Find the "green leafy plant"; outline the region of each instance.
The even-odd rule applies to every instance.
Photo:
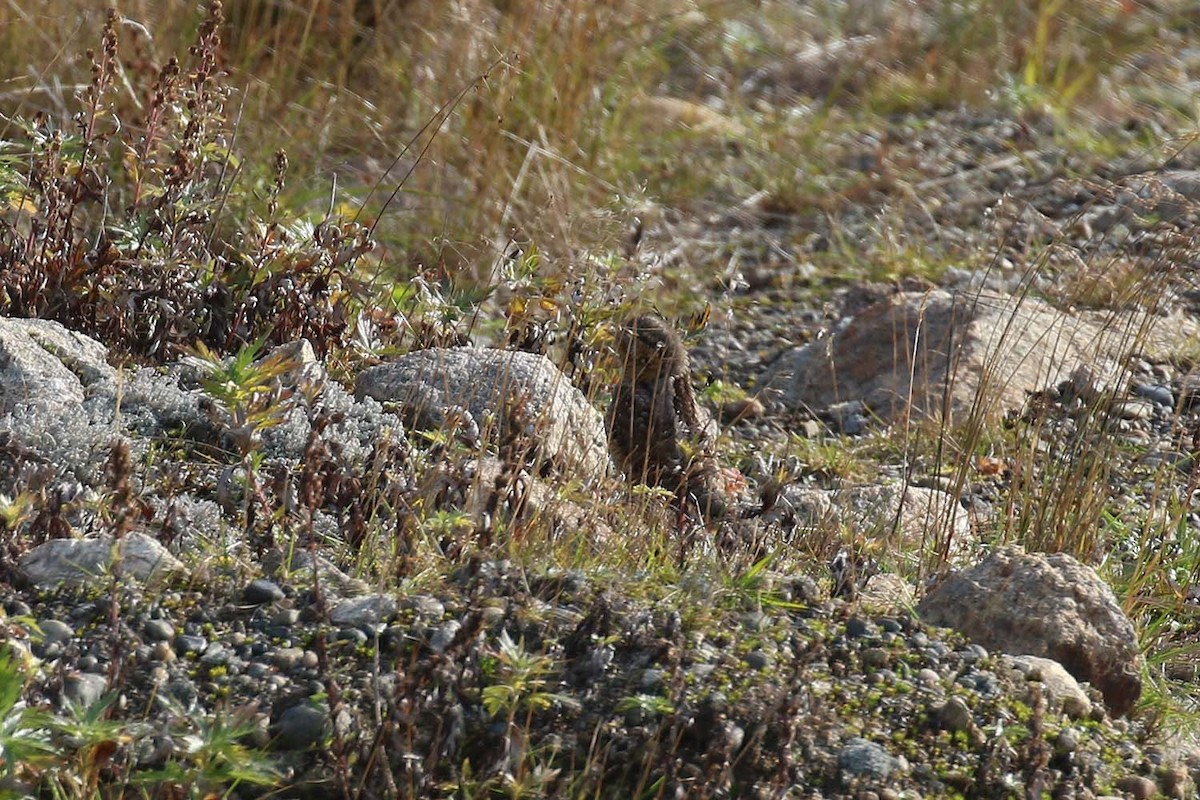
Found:
[[[170,736],[171,750],[163,767],[136,773],[132,783],[144,787],[162,789],[169,787],[189,798],[206,798],[218,793],[228,795],[241,786],[271,787],[280,784],[282,776],[267,753],[248,746],[244,743],[255,730],[254,722],[244,714],[236,713],[196,717],[188,714],[176,703],[173,710],[175,723]]]
[[[26,674],[8,647],[0,648],[0,771],[6,779],[35,784],[44,771],[59,760],[59,752],[51,736],[54,726],[53,715],[40,709],[29,707],[23,698],[27,680]]]
[[[514,642],[505,630],[498,638],[492,673],[492,682],[481,691],[481,701],[489,716],[504,718],[506,728],[504,757],[505,769],[500,778],[501,784],[510,797],[528,797],[540,794],[545,785],[557,777],[558,770],[534,762],[535,753],[528,752],[529,731],[535,714],[559,704],[570,703],[570,698],[547,690],[550,675],[556,670],[554,660],[549,656],[526,651],[523,641]],[[524,710],[525,716],[522,724],[518,724],[517,717]]]

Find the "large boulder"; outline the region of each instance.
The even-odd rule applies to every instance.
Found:
[[[1095,361],[1101,348],[1111,351],[1117,343],[1104,336],[1097,325],[1066,314],[1037,299],[990,292],[954,293],[939,291],[898,293],[866,308],[830,337],[818,340],[783,354],[766,372],[763,382],[780,391],[780,401],[790,408],[825,408],[845,401],[861,400],[871,412],[887,420],[910,414],[924,419],[967,414],[978,400],[985,415],[1022,405],[1027,393],[1060,383],[1080,364]]]
[[[1066,554],[1030,554],[1015,545],[999,549],[973,568],[954,573],[926,596],[918,606],[918,614],[929,624],[953,628],[986,647],[1012,655],[1031,655],[1056,660],[1080,681],[1089,681],[1100,691],[1113,715],[1125,715],[1133,709],[1141,693],[1140,669],[1142,662],[1136,632],[1111,591],[1094,570]]]
[[[462,347],[429,349],[413,352],[396,361],[371,367],[360,374],[356,382],[356,396],[398,403],[411,425],[419,429],[453,427],[501,443],[519,437],[535,451],[536,460],[557,465],[572,475],[584,478],[604,476],[611,466],[603,417],[545,356],[523,352]]]

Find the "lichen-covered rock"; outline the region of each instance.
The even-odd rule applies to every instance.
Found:
[[[546,357],[524,352],[462,347],[420,350],[390,363],[374,366],[361,373],[356,382],[356,396],[399,403],[411,425],[419,429],[434,429],[455,425],[496,442],[521,438],[525,445],[534,449],[536,460],[558,465],[574,476],[588,478],[605,476],[611,466],[603,417]]]
[[[115,546],[113,537],[108,535],[82,540],[65,539],[51,540],[32,549],[18,560],[18,572],[27,582],[40,589],[53,589],[64,585],[81,586],[112,574],[113,565],[119,560],[121,576],[144,582],[156,581],[183,572],[183,564],[150,536],[133,531],[121,538],[119,545]]]
[[[20,404],[30,404],[49,413],[81,404],[85,398],[84,385],[103,380],[113,380],[116,372],[107,362],[106,347],[84,335],[70,331],[55,321],[0,318],[0,414],[9,413]]]
[[[1032,655],[1056,660],[1079,680],[1091,682],[1101,692],[1111,713],[1120,716],[1132,711],[1141,693],[1140,667],[1142,662],[1135,629],[1109,588],[1094,570],[1066,554],[1030,554],[1015,545],[998,549],[976,566],[953,574],[921,600],[917,610],[925,622],[955,629],[988,648],[1012,655]]]

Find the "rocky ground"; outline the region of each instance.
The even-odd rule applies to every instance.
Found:
[[[851,36],[832,47],[763,46],[763,64],[677,69],[641,110],[680,135],[694,158],[672,157],[617,254],[579,256],[582,277],[547,259],[546,274],[491,286],[465,315],[420,275],[409,289],[426,307],[376,320],[378,334],[404,329],[407,353],[381,356],[371,340],[321,358],[305,340],[225,358],[163,346],[139,363],[58,322],[0,318],[0,595],[8,660],[0,660],[0,796],[598,797],[1195,797],[1200,768],[1196,729],[1200,517],[1191,498],[1200,484],[1195,263],[1200,171],[1180,118],[1121,109],[1085,122],[1035,102],[1000,98],[982,108],[940,104],[855,118],[852,106],[900,64],[880,60],[876,38]],[[729,512],[704,519],[674,485],[629,486],[612,460],[604,418],[618,374],[608,329],[655,307],[679,325],[700,405],[719,423],[713,442],[679,440],[671,452],[722,479]],[[325,291],[299,291],[312,263],[342,266],[371,252],[365,228],[310,230],[315,256],[281,236],[262,245],[297,270],[252,300],[306,308],[296,334],[322,329]],[[22,263],[39,230],[13,208],[1,216],[0,258]],[[793,158],[765,123],[828,114],[820,135]],[[107,232],[86,263],[130,265]],[[707,173],[702,196],[672,199],[686,173]],[[720,102],[725,85],[738,85],[743,108]],[[1190,75],[1190,50],[1179,47],[1178,70]],[[695,45],[681,20],[680,51]]]

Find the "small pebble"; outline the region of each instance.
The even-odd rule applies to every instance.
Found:
[[[1055,752],[1061,755],[1074,753],[1078,749],[1080,742],[1080,734],[1077,729],[1068,726],[1061,729],[1055,741]]]
[[[1147,399],[1157,405],[1169,408],[1174,408],[1175,404],[1175,397],[1169,388],[1163,385],[1147,384],[1138,384],[1133,387],[1133,394]]]
[[[79,673],[65,677],[63,684],[64,697],[69,703],[81,708],[88,708],[98,701],[103,695],[107,687],[107,679],[103,676],[90,673]]]
[[[770,663],[770,657],[761,650],[754,650],[745,654],[741,659],[752,669],[757,670],[761,670],[767,667]]]
[[[274,582],[266,579],[257,579],[252,581],[246,586],[243,595],[246,602],[256,605],[260,605],[279,601],[285,597],[284,591]]]
[[[148,640],[156,642],[164,642],[173,640],[176,635],[175,627],[171,623],[166,620],[160,619],[152,619],[146,621],[143,627],[143,632]]]
[[[432,651],[439,654],[443,653],[451,644],[461,628],[461,624],[456,620],[448,620],[440,626],[439,626],[430,638],[429,642],[429,646]]]
[[[181,654],[190,653],[201,654],[208,648],[208,642],[203,636],[182,634],[176,637],[174,642],[177,652]]]
[[[863,650],[861,656],[863,665],[869,668],[878,669],[887,666],[889,659],[889,654],[884,648],[876,647],[870,647]]]
[[[290,628],[298,623],[302,614],[298,609],[292,608],[281,608],[271,617],[271,625],[283,628]]]
[[[276,724],[271,727],[274,737],[272,744],[276,749],[293,751],[307,749],[315,745],[323,739],[328,717],[324,711],[304,704],[291,707],[282,713]]]
[[[958,697],[952,697],[938,709],[938,718],[943,728],[953,732],[969,731],[974,724],[972,712],[963,700]]]
[[[38,625],[47,643],[64,643],[69,641],[74,635],[74,630],[70,625],[55,619],[44,619],[39,621]]]

